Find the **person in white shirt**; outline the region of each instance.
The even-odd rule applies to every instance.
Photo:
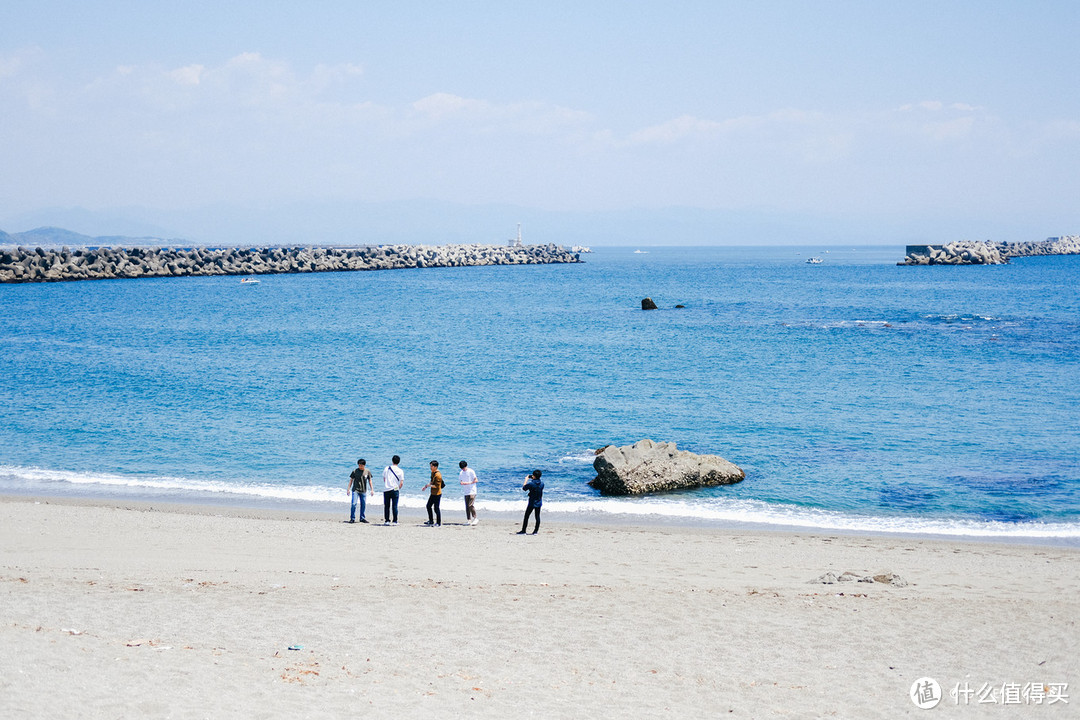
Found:
[[[395,454],[392,459],[392,464],[386,467],[383,472],[384,494],[384,525],[398,525],[398,507],[399,493],[404,483],[404,471],[399,467],[400,457]],[[391,524],[391,509],[393,520]]]
[[[466,461],[462,460],[459,464],[460,471],[459,476],[459,481],[463,488],[466,511],[467,525],[476,525],[478,521],[476,515],[475,504],[474,504],[477,491],[478,480],[475,473],[468,465]]]

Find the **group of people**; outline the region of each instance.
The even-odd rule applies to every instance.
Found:
[[[361,458],[350,475],[348,489],[351,499],[350,523],[368,523],[366,516],[366,498],[375,494],[373,474],[366,466],[366,461]],[[404,472],[400,467],[400,457],[394,454],[391,464],[385,467],[382,474],[384,525],[395,527],[398,523],[398,500],[405,481]],[[428,518],[424,525],[438,527],[442,525],[441,500],[445,485],[437,460],[430,462],[430,480],[421,490],[431,490],[426,506]],[[530,515],[536,514],[533,535],[539,531],[543,491],[542,471],[535,470],[527,476],[521,490],[529,493],[528,504],[520,533],[525,535]],[[459,483],[462,487],[466,512],[466,525],[478,524],[475,501],[479,481],[475,473],[464,459],[459,464]],[[359,519],[356,511],[359,504]]]

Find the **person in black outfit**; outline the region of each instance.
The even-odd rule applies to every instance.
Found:
[[[534,529],[532,534],[537,534],[540,526],[540,514],[544,485],[540,478],[543,473],[539,470],[535,470],[527,478],[521,489],[529,493],[528,503],[521,530],[516,534],[526,534],[526,530],[530,514],[535,513],[535,522]]]

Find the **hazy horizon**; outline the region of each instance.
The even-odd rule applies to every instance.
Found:
[[[396,242],[423,242],[434,236],[485,242],[505,241],[523,222],[531,241],[567,244],[708,244],[937,243],[959,240],[1024,241],[1080,232],[1080,93],[1074,92],[1080,5],[1070,2],[913,2],[895,6],[855,3],[619,2],[549,3],[539,7],[480,1],[456,4],[327,2],[312,6],[244,0],[225,6],[200,0],[178,6],[14,0],[0,7],[0,227],[12,233],[48,224],[90,235],[160,234],[217,244],[314,237],[330,243],[383,234]]]

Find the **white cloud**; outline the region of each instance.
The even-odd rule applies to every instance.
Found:
[[[550,104],[535,102],[497,103],[445,93],[435,93],[411,103],[408,118],[416,122],[413,132],[449,129],[466,134],[519,134],[525,136],[549,136],[566,133],[577,138],[595,122],[593,116],[588,113]]]
[[[46,59],[44,52],[36,47],[26,47],[6,57],[0,57],[0,106],[4,120],[13,123],[24,108],[36,113],[49,112],[55,93],[53,84],[41,78],[42,68]]]
[[[651,144],[667,145],[675,143],[759,134],[772,134],[787,131],[801,135],[809,128],[825,125],[829,120],[824,114],[788,108],[763,115],[746,115],[718,120],[712,120],[686,115],[630,133],[625,139],[626,145]]]
[[[953,143],[967,139],[977,130],[977,125],[981,122],[990,122],[981,108],[962,102],[946,103],[934,100],[900,106],[894,117],[882,120],[884,129],[890,129],[897,134],[919,136],[937,143]]]
[[[628,144],[649,144],[654,143],[669,144],[697,136],[709,135],[719,132],[724,128],[724,124],[687,115],[683,115],[663,123],[645,128],[632,133],[628,137]]]
[[[1080,138],[1080,120],[1057,120],[1049,122],[1045,126],[1045,133],[1048,137],[1065,138],[1076,140]]]
[[[0,80],[15,76],[22,66],[22,59],[16,56],[5,58],[0,58]]]
[[[956,179],[976,176],[1012,189],[1008,155],[1057,161],[1050,149],[1064,148],[1075,157],[1080,125],[1074,121],[1010,126],[985,109],[961,102],[928,100],[866,113],[788,108],[756,114],[673,113],[667,120],[618,130],[629,118],[603,118],[580,109],[527,99],[507,102],[440,91],[408,102],[388,102],[370,93],[362,65],[345,63],[302,68],[258,53],[242,53],[217,64],[193,62],[169,67],[137,65],[119,66],[89,82],[30,66],[21,55],[0,58],[0,104],[8,110],[9,138],[0,137],[0,158],[24,171],[0,180],[0,195],[41,204],[103,205],[273,201],[279,198],[332,196],[376,200],[423,197],[471,203],[500,202],[560,208],[679,204],[705,207],[783,204],[829,208],[897,204],[905,197],[972,202]]]
[[[218,100],[233,99],[250,105],[276,104],[282,101],[302,98],[306,89],[304,80],[296,76],[288,63],[264,59],[259,53],[243,53],[227,61],[223,66],[206,71],[204,83]]]
[[[769,113],[717,119],[710,119],[687,115],[631,132],[612,143],[626,152],[674,153],[712,158],[718,166],[744,162],[761,167],[773,163],[790,165],[835,163],[848,157],[859,134],[859,121],[852,117],[788,108]]]
[[[28,46],[12,52],[5,56],[0,54],[0,82],[9,79],[22,80],[32,76],[36,68],[42,64],[45,58],[45,53],[39,48],[35,46]]]
[[[324,103],[345,106],[356,102],[334,94],[337,86],[363,74],[357,65],[345,64],[338,66],[320,65],[305,73],[297,72],[289,63],[268,59],[257,53],[241,53],[216,66],[195,63],[173,68],[150,66],[117,69],[110,75],[97,78],[82,90],[87,102],[108,102],[117,106],[137,109],[141,113],[171,113],[183,110],[213,124],[225,123],[238,112],[261,112],[270,110],[279,111],[278,122],[286,122],[293,114]]]
[[[910,103],[899,106],[898,110],[902,112],[912,112],[916,111],[935,112],[940,111],[944,106],[944,102],[933,100],[929,100],[916,103]]]
[[[345,63],[337,65],[329,65],[321,64],[315,67],[311,75],[310,86],[315,92],[323,92],[331,89],[336,86],[356,80],[364,75],[363,66],[351,63]]]
[[[436,118],[440,118],[470,110],[475,114],[486,114],[491,106],[481,101],[471,100],[455,95],[447,93],[437,93],[415,101],[412,105],[412,109],[421,114]]]
[[[922,129],[927,136],[938,142],[954,141],[969,137],[975,125],[975,117],[968,116],[940,122],[924,124]]]
[[[199,85],[202,77],[205,71],[204,65],[195,64],[173,70],[168,74],[180,85]]]

